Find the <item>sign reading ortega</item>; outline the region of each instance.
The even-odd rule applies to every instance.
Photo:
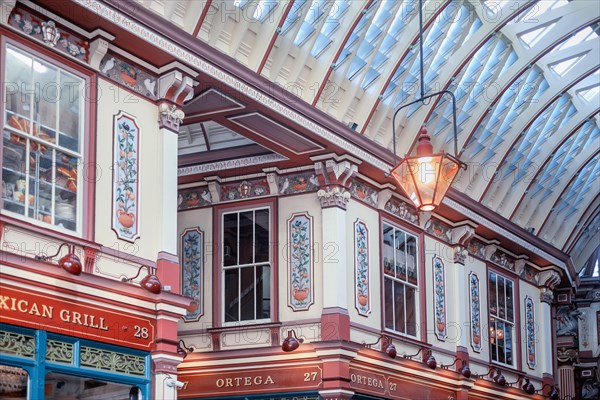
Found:
[[[178,393],[178,398],[187,398],[210,397],[217,395],[223,395],[227,393],[250,393],[316,389],[320,388],[322,381],[322,369],[318,366],[303,366],[297,367],[263,368],[251,370],[226,371],[217,373],[199,373],[180,371],[178,379],[188,382],[186,390]]]
[[[100,307],[88,305],[72,300],[24,291],[3,284],[0,291],[0,322],[11,324],[17,324],[35,329],[41,329],[57,333],[147,350],[149,350],[154,341],[155,323],[151,318],[145,318]]]

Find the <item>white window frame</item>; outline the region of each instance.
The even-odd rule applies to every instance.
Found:
[[[2,96],[4,100],[4,105],[1,110],[2,129],[3,135],[1,147],[4,151],[4,135],[5,131],[23,138],[28,139],[25,148],[26,154],[30,153],[31,140],[42,144],[52,152],[52,179],[50,183],[52,187],[51,192],[51,222],[44,222],[27,215],[29,210],[34,207],[28,205],[28,196],[30,192],[30,184],[31,172],[26,168],[25,177],[26,185],[25,189],[24,210],[22,214],[4,208],[4,200],[0,197],[0,213],[31,224],[55,231],[82,238],[84,228],[83,213],[85,190],[83,176],[83,165],[85,161],[86,132],[85,117],[89,110],[85,102],[86,96],[86,90],[89,80],[85,75],[61,64],[60,60],[50,57],[41,56],[32,49],[13,41],[3,41],[2,46],[2,75],[4,82],[2,90]],[[81,80],[82,84],[79,95],[79,115],[78,152],[47,141],[41,141],[39,137],[14,129],[8,125],[7,117],[6,100],[7,93],[6,86],[7,54],[9,48],[14,51],[43,64],[48,64],[59,71]],[[55,224],[56,180],[56,151],[77,158],[77,173],[76,212],[75,219],[76,229],[72,230]],[[60,123],[60,107],[57,105],[57,128]],[[35,96],[31,96],[31,108]],[[4,171],[0,174],[4,179]]]
[[[274,292],[274,255],[270,245],[273,232],[273,208],[269,205],[264,206],[241,208],[236,208],[223,210],[219,213],[220,235],[220,242],[222,246],[219,256],[220,263],[219,265],[221,277],[220,295],[221,303],[221,320],[224,327],[230,326],[251,325],[255,324],[268,323],[273,320]],[[239,214],[252,211],[253,212],[267,209],[269,213],[269,228],[268,235],[269,251],[268,249],[269,260],[265,262],[255,262],[248,264],[240,264],[228,266],[224,265],[224,257],[225,252],[224,239],[224,216],[230,214],[238,214],[238,238],[239,236]],[[241,314],[240,306],[241,302],[238,300],[238,321],[225,321],[225,297],[226,293],[225,286],[225,270],[237,269],[240,270],[245,267],[255,267],[255,285],[256,283],[256,267],[268,265],[270,270],[269,279],[270,306],[269,307],[270,317],[250,320],[240,320]],[[236,253],[239,257],[239,239]],[[241,286],[238,282],[238,299]],[[256,299],[254,305],[254,313],[256,316]],[[253,241],[256,239],[253,231]],[[239,280],[242,274],[238,274]],[[255,247],[254,241],[252,246]]]
[[[488,299],[488,321],[490,349],[490,359],[492,363],[513,368],[516,366],[516,361],[519,356],[517,350],[518,338],[516,337],[517,331],[516,327],[517,321],[517,304],[515,301],[517,294],[517,289],[515,280],[501,274],[494,270],[489,270],[487,275],[488,297],[490,294],[490,287],[489,289],[492,274],[496,276],[496,299],[497,315],[493,315],[490,306],[490,299]],[[511,338],[512,364],[493,359],[493,354],[492,347],[496,346],[499,351],[500,347],[491,342],[496,338],[492,337],[493,332],[491,329],[493,328],[494,332],[498,332],[497,322],[502,322],[505,326],[510,326]],[[504,300],[506,305],[506,282],[510,282],[512,285],[512,299],[513,321],[511,322],[508,318],[508,311],[503,319],[499,314],[499,305],[498,280],[503,278],[504,282]],[[504,347],[504,357],[506,360],[506,344]],[[491,323],[493,318],[496,321],[492,327]],[[503,340],[506,340],[506,334],[505,332]],[[504,332],[508,331],[505,327]]]
[[[407,279],[404,280],[386,275],[384,269],[384,255],[382,258],[381,272],[383,281],[382,290],[383,308],[382,323],[384,330],[405,337],[420,340],[421,298],[419,285],[421,280],[420,273],[419,237],[415,234],[392,222],[384,220],[381,225],[381,239],[382,253],[384,246],[384,229],[386,225],[394,229],[402,232],[406,235],[412,236],[415,240],[415,269],[417,284],[409,283],[407,272],[406,275]],[[393,282],[397,282],[415,289],[415,318],[414,322],[415,328],[415,335],[406,334],[409,321],[406,318],[406,301],[403,303],[405,319],[405,332],[399,331],[386,327],[386,321],[385,316],[387,304],[385,304],[385,279],[389,279]],[[395,310],[396,304],[392,301],[392,314],[395,318]],[[394,236],[394,243],[392,246],[394,250],[394,264],[395,262],[395,233]],[[404,293],[406,299],[406,290]],[[396,321],[394,320],[394,326]]]

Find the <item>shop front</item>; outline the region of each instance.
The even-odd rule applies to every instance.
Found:
[[[150,398],[151,382],[151,358],[150,351],[154,346],[156,330],[156,319],[109,308],[105,306],[74,299],[70,296],[58,296],[8,285],[3,283],[0,296],[0,398],[46,399],[85,398],[126,399]]]

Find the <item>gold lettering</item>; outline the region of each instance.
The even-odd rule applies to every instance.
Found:
[[[28,302],[25,300],[19,300],[17,303],[18,312],[19,311],[22,313],[27,313],[28,309],[27,311]],[[24,303],[24,308],[22,308],[22,306]]]
[[[254,377],[254,384],[257,385],[261,385],[262,383],[262,378],[261,376],[258,376]]]
[[[267,376],[264,382],[265,385],[269,384],[273,384],[275,383],[273,379],[272,380],[271,376]]]
[[[226,387],[233,387],[233,383],[231,378],[227,378],[226,381]]]
[[[16,304],[16,300],[15,298],[11,298],[12,302],[11,307],[11,311],[16,311],[15,304]]]
[[[8,301],[9,297],[7,296],[0,296],[0,309],[6,309],[8,310],[9,308],[6,302]]]
[[[41,316],[40,311],[39,313],[38,307],[36,303],[33,303],[32,307],[30,308],[29,313],[31,315]]]
[[[246,386],[250,386],[252,383],[251,377],[245,377],[244,383]]]
[[[70,322],[70,315],[69,310],[65,309],[62,309],[59,314],[60,319],[65,322]]]
[[[75,324],[82,325],[81,318],[81,314],[78,312],[74,312],[76,311],[72,312],[72,323]]]
[[[224,380],[220,378],[216,380],[216,385],[218,388],[222,388],[224,385]]]
[[[100,318],[100,325],[98,329],[106,331],[110,330],[109,329],[105,324],[105,318],[101,317],[103,318]]]
[[[52,319],[53,317],[53,311],[54,307],[52,306],[42,305],[42,317]]]

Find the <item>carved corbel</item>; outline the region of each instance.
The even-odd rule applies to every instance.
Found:
[[[455,227],[451,231],[451,240],[453,244],[458,244],[461,248],[465,248],[470,240],[472,239],[475,234],[475,227],[468,225],[463,225]]]
[[[279,175],[274,172],[270,172],[266,174],[267,182],[269,186],[269,189],[270,193],[278,193],[279,191]]]
[[[89,62],[90,67],[97,71],[101,70],[100,69],[100,64],[102,60],[108,51],[109,45],[115,38],[114,36],[104,31],[98,29],[91,34],[95,34],[95,38],[90,41],[89,52]]]
[[[338,162],[332,159],[315,162],[315,170],[321,189],[316,193],[319,199],[323,208],[330,207],[338,207],[344,209],[351,196],[347,189],[347,186],[351,178],[355,176],[358,170],[358,166],[350,161],[346,160]]]
[[[453,259],[454,263],[458,264],[465,265],[466,258],[468,254],[468,252],[465,248],[464,246],[456,246],[454,249]]]
[[[538,285],[542,286],[551,290],[554,290],[561,280],[561,274],[553,269],[547,269],[549,270],[542,271],[537,275]]]
[[[379,192],[378,199],[378,209],[383,210],[384,210],[386,205],[391,198],[394,192],[390,189],[383,189],[383,190]]]
[[[485,258],[488,260],[490,260],[493,255],[497,252],[498,248],[497,244],[489,244],[485,246]]]
[[[184,101],[190,98],[193,94],[193,90],[195,83],[193,79],[189,76],[185,75],[179,70],[172,70],[162,75],[158,80],[158,98],[162,100],[159,106],[159,124],[161,129],[166,128],[178,134],[179,127],[185,116],[181,108]]]
[[[217,176],[209,176],[211,177],[206,177],[205,180],[208,184],[208,188],[211,196],[212,202],[212,203],[216,203],[220,202],[220,192],[221,194],[220,185],[220,178]]]

